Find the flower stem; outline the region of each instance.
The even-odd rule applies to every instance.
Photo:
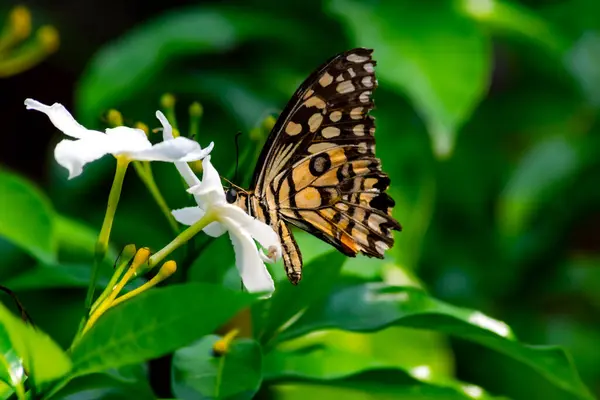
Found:
[[[135,161],[133,165],[138,175],[149,191],[155,201],[165,216],[169,224],[175,235],[180,233],[179,227],[171,212],[170,208],[168,206],[157,185],[152,172],[151,167],[149,162],[139,162]]]
[[[186,243],[199,232],[211,223],[215,221],[214,215],[210,212],[207,212],[202,218],[181,233],[161,250],[151,256],[148,261],[149,269],[160,263],[165,257],[181,246]]]
[[[114,218],[119,201],[124,179],[130,159],[124,157],[117,157],[117,166],[113,182],[109,196],[107,207],[102,227],[96,244],[94,262],[91,277],[86,296],[85,305],[86,312],[84,318],[86,319],[92,304],[95,289],[97,281],[99,268],[107,252],[110,235]]]
[[[114,272],[109,282],[101,294],[93,304],[90,311],[92,313],[96,310],[101,303],[107,299],[110,294],[114,289],[117,282],[122,275],[125,269],[129,264],[135,255],[136,253],[136,249],[135,245],[132,244],[125,246],[121,254],[123,258],[121,260]]]

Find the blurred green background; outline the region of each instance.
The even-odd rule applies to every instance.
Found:
[[[375,49],[379,87],[375,93],[377,153],[392,181],[390,192],[396,202],[394,215],[404,227],[385,262],[359,257],[347,266],[354,275],[377,274],[384,282],[422,286],[435,297],[460,306],[474,308],[505,321],[525,343],[562,345],[570,351],[583,380],[597,396],[600,392],[600,235],[600,124],[600,2],[596,0],[534,0],[512,1],[472,0],[397,0],[393,1],[311,0],[285,3],[272,0],[172,2],[63,1],[27,1],[35,25],[52,24],[60,34],[60,48],[44,62],[22,73],[0,80],[2,133],[0,156],[3,174],[10,170],[34,182],[49,197],[36,207],[61,215],[56,242],[60,257],[52,278],[34,274],[40,263],[14,243],[0,239],[0,281],[18,291],[35,321],[62,344],[68,343],[80,314],[88,265],[81,262],[81,250],[94,241],[103,217],[115,161],[110,156],[87,166],[84,175],[71,181],[52,158],[52,147],[60,138],[45,117],[24,111],[23,100],[28,96],[48,104],[60,101],[86,126],[104,130],[103,114],[112,107],[122,112],[128,125],[141,120],[152,129],[159,125],[154,116],[162,93],[175,93],[180,131],[186,132],[187,108],[192,101],[200,101],[205,109],[198,141],[204,146],[214,140],[213,164],[231,178],[235,159],[233,135],[242,130],[241,147],[254,155],[264,139],[259,128],[266,116],[277,115],[296,88],[311,71],[334,54],[357,46]],[[413,366],[428,365],[434,373],[478,384],[490,393],[515,398],[564,399],[567,395],[551,387],[528,368],[481,346],[431,333],[390,327],[373,335],[333,332],[330,340],[350,346],[369,346],[372,357]],[[172,238],[171,230],[139,179],[129,171],[112,238],[115,250],[130,242],[159,249]],[[259,395],[294,399],[340,395],[366,399],[364,392],[305,384],[300,392],[284,383],[277,388],[264,388]],[[187,277],[192,280],[213,279],[233,264],[233,251],[220,239],[209,246],[224,246],[206,253],[215,267],[206,272],[206,263],[194,262]],[[157,179],[172,209],[189,204],[172,165],[154,164]],[[309,260],[326,250],[316,239],[298,233],[303,255]],[[241,159],[247,186],[256,158]],[[0,5],[0,15],[6,15],[15,2]],[[17,216],[16,223],[28,223],[30,216]]]

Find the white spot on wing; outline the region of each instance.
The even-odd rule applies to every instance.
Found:
[[[373,85],[372,76],[364,76],[361,81],[364,86],[367,87],[372,87]]]
[[[321,133],[323,137],[328,139],[330,138],[339,136],[341,132],[339,128],[331,126],[328,126],[321,131]]]
[[[319,142],[321,143],[316,143],[312,145],[308,148],[308,152],[312,154],[331,148],[336,147],[336,144],[332,143],[324,142]]]
[[[339,111],[333,111],[329,116],[330,120],[333,122],[337,122],[341,119],[342,115],[343,114]]]
[[[374,67],[372,63],[365,63],[363,67],[365,71],[369,73],[373,73],[374,71]]]
[[[332,83],[333,79],[333,78],[329,73],[325,72],[321,78],[319,80],[319,84],[323,87],[325,87]]]
[[[364,103],[368,103],[369,102],[370,94],[371,96],[371,91],[365,91],[361,93],[359,97],[360,102]]]
[[[291,121],[287,123],[285,130],[286,133],[291,136],[294,136],[302,132],[302,127],[301,125]]]
[[[370,59],[369,58],[365,56],[361,56],[353,53],[354,54],[349,54],[346,58],[348,61],[356,63],[361,63],[366,61]]]
[[[353,127],[353,133],[358,136],[364,136],[365,134],[364,128],[364,124],[358,124]]]
[[[319,127],[322,123],[323,117],[320,113],[315,113],[309,118],[308,122],[309,128],[311,132],[315,132]]]

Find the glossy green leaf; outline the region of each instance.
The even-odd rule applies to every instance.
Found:
[[[447,157],[451,155],[454,145],[456,134],[485,94],[489,83],[491,54],[488,38],[480,31],[475,23],[456,10],[451,1],[439,1],[434,8],[426,2],[395,1],[370,4],[353,0],[330,0],[329,9],[345,23],[355,44],[376,49],[374,56],[378,63],[377,73],[382,85],[388,85],[406,94],[423,118],[431,137],[434,151],[438,157]]]
[[[401,370],[419,379],[437,383],[446,383],[453,375],[453,357],[444,337],[440,334],[423,330],[393,326],[373,333],[363,333],[335,330],[322,331],[317,334],[307,335],[282,343],[273,350],[266,354],[264,364],[265,379],[273,380],[293,376],[310,379],[321,379],[325,380],[338,379],[371,370],[385,368]]]
[[[582,382],[568,354],[561,348],[554,346],[535,346],[523,344],[517,341],[508,326],[477,311],[452,306],[428,296],[424,291],[415,288],[395,287],[377,283],[367,283],[347,286],[336,291],[327,299],[312,306],[292,325],[278,337],[279,341],[299,336],[312,331],[324,329],[340,329],[354,331],[374,331],[390,325],[427,329],[445,333],[484,345],[513,358],[531,367],[553,384],[582,398],[590,399],[590,394]]]
[[[4,326],[0,324],[0,398],[6,387],[10,392],[16,386],[20,385],[22,386],[26,378],[22,360],[16,352],[10,340],[8,332]]]
[[[460,0],[458,3],[465,14],[476,20],[481,22],[497,31],[501,33],[506,33],[530,40],[535,44],[548,50],[555,56],[561,57],[567,45],[565,38],[561,36],[558,30],[546,19],[529,9],[515,2],[503,1],[484,1]]]
[[[235,292],[216,285],[197,283],[188,283],[149,290],[122,304],[107,311],[73,349],[72,356],[75,376],[141,362],[160,356],[187,345],[193,341],[213,331],[226,322],[239,311],[253,302],[256,297],[247,293]]]
[[[143,364],[132,365],[106,371],[102,373],[95,373],[75,378],[50,398],[63,399],[108,399],[112,400],[139,399],[149,399],[156,398],[148,380],[147,366]]]
[[[259,337],[262,344],[266,344],[279,334],[283,327],[288,324],[302,312],[313,303],[326,296],[334,285],[343,265],[347,257],[337,251],[330,251],[325,254],[316,258],[303,268],[303,277],[300,285],[294,286],[285,281],[280,283],[272,297],[268,302],[262,303],[267,310],[266,316],[262,325],[258,327]]]
[[[17,356],[21,359],[24,368],[28,371],[32,383],[37,387],[42,384],[52,381],[61,377],[68,373],[71,369],[71,360],[53,340],[43,332],[24,322],[19,318],[15,316],[0,303],[0,324],[4,329]]]
[[[262,381],[262,356],[261,349],[258,343],[249,339],[242,339],[234,341],[226,354],[219,357],[214,356],[212,350],[214,343],[221,338],[215,335],[209,335],[194,344],[175,352],[172,365],[172,381],[174,394],[180,399],[212,398],[217,399],[231,398],[240,399],[251,399],[258,389]]]
[[[276,385],[275,389],[278,399],[289,400],[312,398],[342,398],[346,400],[379,399],[405,399],[412,400],[431,399],[456,400],[489,399],[493,398],[477,386],[458,382],[453,385],[442,385],[418,380],[403,371],[380,368],[369,372],[340,379],[325,381],[310,380],[309,383],[287,383],[283,385]]]
[[[132,97],[142,88],[154,79],[159,72],[170,62],[187,55],[196,57],[200,54],[228,51],[242,41],[270,37],[278,39],[289,38],[291,32],[288,28],[295,23],[268,14],[233,8],[207,8],[191,7],[167,13],[133,30],[116,42],[104,47],[95,57],[89,65],[83,77],[79,88],[78,99],[79,110],[85,120],[92,120],[105,110],[124,100],[124,93]],[[281,35],[272,34],[278,27]]]
[[[0,170],[0,220],[0,236],[4,237],[33,256],[44,262],[51,262],[55,260],[57,248],[54,225],[54,212],[50,203],[43,193],[26,180],[5,170]]]

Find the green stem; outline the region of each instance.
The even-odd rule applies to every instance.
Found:
[[[135,246],[131,245],[127,245],[121,254],[125,255],[115,270],[109,282],[101,294],[94,303],[91,308],[90,312],[93,313],[98,306],[106,299],[113,290],[119,279],[122,276],[125,269],[129,264],[135,255]]]
[[[110,235],[114,218],[119,201],[124,179],[130,159],[123,157],[117,157],[117,165],[113,182],[109,196],[107,207],[103,223],[96,245],[95,250],[94,261],[89,285],[87,290],[85,302],[85,312],[77,333],[75,338],[78,339],[87,319],[90,311],[97,282],[99,269],[102,262],[107,252]]]
[[[208,211],[202,218],[181,233],[167,245],[162,249],[151,256],[148,261],[149,268],[152,268],[158,264],[168,255],[178,248],[186,243],[209,224],[215,221],[214,215]]]
[[[166,201],[162,195],[156,183],[149,162],[133,162],[134,167],[138,175],[146,186],[155,201],[165,216],[169,224],[175,235],[179,234],[180,230],[178,225],[172,214],[170,209]]]

